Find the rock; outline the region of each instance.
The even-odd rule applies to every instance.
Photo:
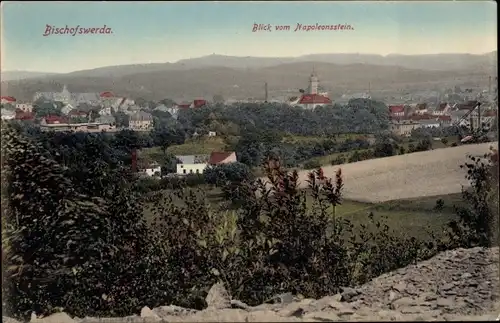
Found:
[[[353,301],[355,297],[361,294],[362,293],[358,290],[353,288],[346,287],[342,289],[341,297],[341,301],[345,302],[349,302]]]
[[[141,309],[140,317],[143,318],[153,319],[154,320],[161,321],[161,318],[152,310],[148,307],[146,306]]]
[[[438,298],[437,301],[437,306],[440,307],[452,307],[454,305],[454,301],[448,298]]]
[[[399,283],[393,287],[394,290],[400,293],[402,293],[406,291],[406,286],[408,285],[404,282],[401,282]]]
[[[391,303],[391,308],[395,310],[396,310],[401,307],[408,307],[412,306],[417,305],[415,300],[409,297],[404,297],[400,298]]]
[[[402,297],[401,296],[401,295],[393,291],[390,291],[389,296],[389,301],[393,302],[394,301]]]
[[[36,314],[35,316],[32,315],[30,323],[77,323],[76,321],[72,319],[69,315],[63,312],[58,312],[60,313],[55,313],[46,317],[42,318],[36,318]]]
[[[184,315],[193,314],[197,312],[196,310],[188,309],[178,306],[173,305],[170,305],[166,306],[162,306],[155,308],[152,310],[155,314],[161,318],[163,318],[169,316],[180,316]]]
[[[313,312],[311,313],[307,313],[304,317],[304,319],[309,319],[317,321],[326,322],[333,322],[342,320],[334,313],[332,312]]]
[[[205,300],[208,306],[208,308],[221,309],[231,308],[231,298],[228,292],[224,286],[220,281],[219,283],[215,284],[211,287]]]
[[[6,316],[2,316],[2,322],[5,323],[20,323],[22,322],[18,321],[17,320]]]
[[[248,310],[250,309],[250,306],[240,301],[236,300],[230,300],[231,308],[236,308]]]

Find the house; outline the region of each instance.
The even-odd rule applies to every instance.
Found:
[[[237,162],[237,158],[235,152],[212,152],[209,159],[208,163],[211,165],[216,165],[232,163]]]
[[[8,109],[3,108],[2,110],[1,108],[1,119],[4,120],[10,120],[15,119],[16,115],[16,112],[14,110]]]
[[[25,121],[30,120],[34,120],[35,118],[35,116],[33,112],[25,112],[18,110],[16,110],[15,115],[15,119],[17,120],[21,120]]]
[[[68,117],[71,118],[86,118],[88,117],[88,113],[87,112],[76,109],[72,109],[68,114]]]
[[[108,124],[90,123],[44,123],[39,124],[42,131],[57,131],[55,132],[64,131],[85,132],[90,133],[94,133],[111,131],[115,131],[116,129],[115,127]]]
[[[442,125],[441,124],[438,119],[428,119],[426,120],[421,120],[418,122],[421,126],[421,128],[438,128]]]
[[[208,166],[208,162],[209,156],[205,155],[186,155],[184,156],[176,156],[177,160],[179,161],[176,166],[176,172],[178,175],[197,174],[202,174]]]
[[[115,117],[114,117],[110,115],[103,115],[105,116],[101,116],[97,118],[96,118],[95,122],[97,123],[104,124],[115,125],[116,121]]]
[[[412,131],[421,127],[421,123],[410,120],[405,120],[403,121],[395,121],[391,122],[390,128],[393,133],[399,136],[410,136]]]
[[[102,100],[114,99],[115,97],[115,96],[112,92],[106,91],[105,92],[101,92],[100,95],[99,95]]]
[[[53,115],[49,115],[42,118],[40,124],[42,125],[61,124],[67,124],[68,122],[66,118],[58,116]]]
[[[314,110],[315,108],[327,105],[332,104],[332,102],[328,97],[320,95],[321,94],[305,94],[300,97],[298,101],[295,105],[303,108],[309,110]]]
[[[433,115],[440,116],[449,115],[451,111],[452,108],[448,103],[444,102],[445,103],[440,103],[432,113]]]
[[[16,100],[14,97],[10,96],[1,96],[0,99],[1,104],[7,104],[7,103],[11,104],[15,104]]]
[[[203,107],[207,105],[207,101],[202,99],[197,99],[195,100],[191,103],[190,108],[199,108]]]
[[[442,127],[446,127],[451,125],[452,121],[452,117],[449,115],[439,115],[437,119]]]
[[[184,103],[176,104],[174,107],[178,109],[187,109],[191,108],[191,103],[190,103],[182,102]]]
[[[165,105],[163,104],[161,104],[159,105],[153,109],[154,111],[169,112],[169,108]]]
[[[33,105],[28,103],[17,103],[15,106],[16,109],[26,112],[32,112],[33,110]]]
[[[150,130],[153,126],[153,117],[151,114],[144,111],[139,111],[135,113],[130,115],[129,124],[129,128],[133,130],[140,131],[145,131]]]
[[[139,166],[139,174],[151,177],[154,176],[161,176],[161,167],[158,163],[154,162],[152,163],[144,164]]]
[[[214,131],[209,131],[208,133],[208,137],[215,137],[216,136],[216,132]]]
[[[389,107],[389,111],[391,118],[405,117],[405,109],[404,105],[390,105]]]
[[[85,103],[95,105],[99,105],[102,101],[99,93],[72,93],[68,90],[65,84],[61,92],[36,92],[33,98],[33,101],[37,101],[38,99],[45,98],[46,100],[57,101],[61,102],[65,104],[71,104],[76,107],[80,103]]]
[[[415,112],[417,114],[426,114],[430,111],[428,111],[428,107],[427,103],[420,103],[416,105]]]
[[[72,111],[75,109],[71,104],[66,104],[61,108],[61,112],[66,115],[67,115]]]
[[[102,116],[110,116],[112,113],[112,108],[109,106],[105,107],[104,107],[98,111],[98,114]]]

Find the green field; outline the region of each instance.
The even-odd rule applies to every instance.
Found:
[[[441,234],[443,226],[450,220],[456,218],[456,215],[453,206],[462,204],[460,193],[451,195],[402,200],[398,200],[375,204],[346,200],[336,207],[335,216],[347,218],[356,226],[369,223],[368,216],[372,211],[376,220],[387,217],[386,222],[389,227],[399,233],[403,234],[407,233],[420,238],[425,239],[429,237],[428,230],[436,234]],[[205,196],[208,203],[216,210],[220,208],[223,201],[219,190],[210,188],[207,186],[199,189],[200,196]],[[444,207],[438,211],[435,207],[437,199],[442,199],[444,203]],[[151,218],[151,214],[148,208],[145,212],[146,218]],[[174,203],[181,207],[182,202],[174,199]],[[308,198],[308,205],[312,207],[312,200]],[[330,211],[333,217],[333,211],[331,208]]]
[[[191,139],[187,140],[184,144],[180,145],[175,145],[168,147],[167,152],[176,155],[208,155],[215,151],[224,151],[226,146],[225,142],[222,138],[218,137],[213,137],[211,138],[203,138]],[[153,160],[157,160],[162,158],[163,154],[161,147],[153,147],[151,148],[145,148],[141,150],[140,155],[145,158],[149,158]]]

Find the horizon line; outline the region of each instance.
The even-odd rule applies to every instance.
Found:
[[[373,53],[345,52],[314,53],[313,53],[296,56],[247,56],[231,55],[217,54],[215,53],[207,55],[184,58],[171,62],[167,61],[159,62],[153,62],[129,64],[99,66],[86,69],[74,70],[66,72],[37,71],[21,70],[2,70],[0,73],[13,72],[40,73],[65,75],[73,72],[88,71],[108,67],[131,66],[159,64],[176,64],[182,61],[193,59],[197,59],[212,56],[232,57],[239,58],[262,58],[289,59],[298,58],[315,55],[366,55],[386,57],[393,56],[421,56],[444,55],[465,55],[480,56],[498,52],[494,48],[493,50],[481,53],[451,52],[429,53],[412,55],[414,54],[406,54],[390,53],[385,55]]]

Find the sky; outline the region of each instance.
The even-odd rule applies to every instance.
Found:
[[[362,2],[353,1],[337,2],[179,2],[73,2],[57,1],[51,2],[3,1],[1,8],[1,71],[19,70],[23,71],[64,72],[116,65],[170,62],[213,54],[237,56],[286,57],[322,53],[412,54],[465,53],[479,54],[497,50],[496,2],[492,1]],[[295,31],[297,24],[331,26],[344,25],[344,29]],[[255,24],[271,25],[271,31],[252,31]],[[290,25],[290,31],[277,31],[277,26]],[[67,28],[66,34],[54,34],[57,28]],[[98,28],[95,35],[90,33],[91,28]]]

